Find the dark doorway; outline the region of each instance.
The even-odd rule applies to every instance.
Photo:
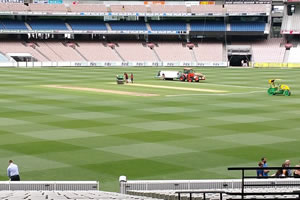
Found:
[[[230,66],[245,67],[249,66],[249,62],[251,61],[251,55],[230,55],[229,54],[228,59]]]

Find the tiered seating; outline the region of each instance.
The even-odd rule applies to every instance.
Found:
[[[209,62],[214,62],[223,61],[223,46],[221,42],[215,42],[211,43],[198,43],[198,47],[195,47],[194,50],[197,60],[197,61],[202,62],[208,61]]]
[[[141,43],[133,42],[121,42],[123,43],[119,43],[119,47],[117,47],[118,52],[119,52],[126,61],[157,61],[152,50],[148,47],[144,47]]]
[[[273,38],[263,41],[255,42],[252,43],[252,50],[253,54],[252,54],[254,62],[277,62],[275,63],[283,62],[283,60],[285,52],[285,48],[280,46],[281,39]]]
[[[48,60],[36,51],[31,47],[27,47],[25,46],[20,42],[8,42],[0,41],[0,51],[5,54],[10,53],[28,53],[30,54],[39,61],[48,61]]]
[[[290,24],[290,28],[287,30],[300,31],[300,7],[298,4],[295,8],[295,11],[292,16],[292,20]]]
[[[110,5],[111,11],[112,12],[121,12],[134,13],[138,13],[138,12],[142,13],[146,13],[147,11],[147,10],[146,6],[142,5]]]
[[[0,22],[3,26],[3,29],[16,30],[28,30],[28,29],[25,25],[23,21],[19,21],[6,19],[2,19]],[[2,30],[2,27],[1,28]]]
[[[0,54],[0,62],[7,62],[9,60],[6,56],[1,53]]]
[[[49,50],[46,52],[43,53],[46,54],[52,61],[52,57],[48,56],[49,55],[48,52],[51,51],[55,53],[56,54],[55,58],[57,59],[57,57],[58,57],[60,61],[84,61],[84,60],[73,48],[66,46],[65,46],[60,42],[44,42],[46,46],[47,46]],[[53,60],[56,61],[58,60]]]
[[[300,63],[300,55],[299,57],[300,53],[300,47],[295,47],[297,48],[291,48],[290,51],[288,59],[289,64],[290,63]]]
[[[191,8],[191,12],[194,13],[201,14],[210,13],[219,14],[223,14],[224,10],[222,6],[223,5],[192,5]]]
[[[67,9],[64,4],[47,4],[35,3],[33,4],[29,4],[29,8],[31,11],[35,11],[52,12],[67,12]]]
[[[187,9],[185,5],[166,5],[154,4],[149,8],[151,8],[151,12],[154,13],[186,13],[187,11]]]
[[[161,42],[157,45],[159,45],[159,47],[155,47],[155,49],[159,56],[162,61],[193,61],[191,50],[188,49],[190,48],[184,47],[183,48],[182,43],[176,42]]]
[[[147,31],[147,28],[145,23],[143,22],[112,22],[108,23],[110,24],[112,30],[130,30],[134,31],[136,30]]]
[[[186,23],[184,22],[175,22],[171,21],[169,22],[166,21],[162,22],[150,22],[151,29],[154,31],[185,31],[187,30],[186,25]]]
[[[205,21],[207,22],[203,21],[199,21],[195,22],[191,22],[190,24],[191,28],[191,31],[226,31],[226,23],[222,22],[213,22]]]
[[[152,198],[142,197],[124,194],[110,192],[96,191],[0,191],[0,199],[11,200],[23,199],[40,200],[50,199],[71,200],[85,199],[96,200],[101,200],[99,199],[106,200],[112,200],[116,199],[129,200],[157,200],[156,198]]]
[[[32,29],[35,30],[68,30],[64,22],[59,20],[33,20],[28,22]]]
[[[271,9],[271,5],[269,4],[225,4],[225,8],[226,12],[230,14],[231,13],[270,13]]]
[[[71,27],[74,30],[107,30],[105,23],[103,21],[93,20],[71,20],[67,22]]]
[[[70,10],[73,12],[107,12],[107,9],[105,5],[101,4],[71,4],[70,6]]]
[[[265,31],[265,22],[244,22],[246,23],[242,22],[233,22],[230,24],[231,30],[232,31],[261,31],[259,32]]]
[[[98,42],[79,42],[79,47],[76,48],[80,51],[80,53],[90,61],[121,61],[121,60],[110,47],[105,47],[102,43]]]
[[[158,197],[158,196],[162,199],[177,199],[178,195],[178,194],[175,192],[180,190],[142,190],[140,191],[129,191],[128,194],[141,196],[146,197]],[[296,187],[292,188],[251,188],[253,189],[247,188],[244,192],[251,193],[261,193],[288,192],[292,192],[298,189]],[[270,195],[266,196],[260,195],[253,195],[245,196],[244,199],[292,199],[297,199],[298,195],[296,194],[294,195]],[[206,191],[218,191],[233,192],[237,193],[241,191],[242,190],[238,188],[236,189],[206,189]],[[206,199],[220,199],[220,194],[214,193],[206,193]],[[241,199],[241,195],[237,195],[223,194],[223,199]],[[204,194],[200,193],[193,193],[193,199],[202,199]],[[184,199],[189,199],[189,194],[181,194],[181,198]],[[194,191],[198,191],[196,190],[191,190]],[[202,190],[197,190],[200,191]]]
[[[7,6],[9,11],[28,11],[29,9],[29,7],[21,3],[8,3],[6,4]]]

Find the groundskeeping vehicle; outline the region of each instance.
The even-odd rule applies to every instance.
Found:
[[[270,83],[270,87],[267,92],[268,92],[269,95],[279,95],[290,96],[291,94],[291,92],[289,86],[282,84],[280,84],[280,79],[271,79],[269,80],[268,81],[269,85]]]
[[[191,68],[184,68],[184,70],[179,79],[182,81],[194,82],[192,81],[199,82],[200,80],[204,80],[206,79],[205,75],[204,75],[201,73],[197,73]]]
[[[205,80],[205,75],[204,75],[201,73],[197,73],[191,68],[184,68],[183,72],[181,71],[159,71],[156,77],[164,80],[179,80],[183,81],[194,82],[192,81],[198,82],[201,80]]]

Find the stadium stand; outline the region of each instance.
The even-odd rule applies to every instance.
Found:
[[[123,30],[140,31],[147,31],[147,28],[145,23],[143,22],[109,22],[110,26],[112,30]]]
[[[34,31],[35,30],[68,30],[64,22],[60,20],[56,19],[48,20],[44,20],[45,19],[41,20],[36,20],[28,21],[28,23]]]
[[[230,30],[233,31],[246,31],[244,32],[249,31],[265,31],[265,22],[243,22],[245,23],[241,22],[232,22],[230,25]]]
[[[197,5],[192,5],[191,8],[191,12],[193,13],[202,14],[209,13],[218,14],[222,14],[224,13],[224,9],[223,9],[222,5],[199,5],[195,6]]]
[[[78,42],[78,47],[76,47],[80,53],[90,61],[122,61],[114,52],[111,47],[109,47],[100,42],[96,42],[89,41],[85,42]]]
[[[195,47],[194,50],[196,55],[197,61],[213,61],[217,62],[219,61],[223,61],[223,44],[220,42],[211,42],[207,43],[202,42],[204,43],[198,43],[198,47]]]
[[[108,11],[106,6],[102,4],[71,4],[69,7],[71,12],[106,12]]]
[[[142,5],[110,5],[111,12],[119,12],[136,13],[146,13],[147,11],[147,10],[146,6]]]
[[[126,61],[157,61],[155,56],[150,48],[146,46],[143,46],[142,43],[134,42],[121,42],[123,43],[119,43],[119,47],[117,47],[118,51]],[[131,53],[134,52],[136,53]]]
[[[157,5],[155,4],[150,6],[152,14],[153,13],[186,13],[187,11],[187,9],[185,5],[159,5],[159,4]]]
[[[158,47],[155,47],[155,49],[159,56],[162,61],[193,61],[193,58],[189,49],[188,48],[183,46],[182,43],[168,42],[160,42],[158,45]]]
[[[271,5],[269,4],[225,4],[225,6],[226,12],[230,14],[235,13],[240,13],[240,12],[249,14],[258,13],[270,13],[271,7]]]
[[[155,31],[185,31],[187,30],[186,25],[186,23],[184,22],[175,22],[171,21],[167,22],[155,22],[153,21],[149,23],[151,27],[152,30]]]
[[[299,63],[300,61],[300,55],[299,57],[300,53],[300,47],[295,47],[297,48],[291,48],[289,53],[288,62],[291,63]]]
[[[24,22],[23,21],[19,21],[7,19],[1,19],[0,22],[1,25],[3,25],[3,29],[1,26],[1,29],[19,30],[28,30],[28,28],[26,27]]]
[[[0,191],[0,199],[6,200],[10,200],[25,199],[23,198],[34,200],[52,199],[69,200],[87,199],[96,200],[111,200],[115,199],[130,200],[156,200],[156,198],[146,197],[142,197],[131,195],[115,193],[111,192],[95,191]]]
[[[283,62],[285,52],[285,48],[280,46],[280,44],[282,41],[282,39],[272,38],[271,39],[263,41],[260,41],[252,43],[253,59],[257,62],[273,62],[278,63]]]
[[[14,41],[10,41],[6,42],[2,41],[0,43],[0,51],[5,54],[10,53],[28,53],[33,57],[39,61],[48,61],[45,57],[38,52],[33,49],[32,47],[28,46],[27,46],[23,43]]]
[[[68,23],[71,26],[72,30],[107,30],[107,28],[104,22],[103,21],[95,20],[69,20]]]
[[[192,22],[190,23],[191,31],[226,31],[226,24],[223,22],[218,22],[202,21],[198,21],[196,22]]]
[[[67,12],[67,9],[64,4],[45,4],[35,3],[31,3],[33,4],[29,4],[29,10],[32,11],[38,11],[49,12],[53,11],[58,12]]]

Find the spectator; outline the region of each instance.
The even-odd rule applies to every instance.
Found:
[[[260,169],[257,170],[257,177],[263,177],[263,171],[264,173],[263,166],[263,162],[259,162],[258,165]]]
[[[282,165],[282,168],[277,170],[277,172],[272,176],[276,176],[278,178],[283,177],[287,177],[288,175],[287,170],[283,168],[287,167],[286,166],[286,165],[284,162]]]
[[[290,169],[286,169],[286,172],[287,176],[292,176],[292,170]],[[290,167],[290,160],[286,160],[284,164],[285,164],[285,167]]]
[[[295,179],[296,178],[300,178],[300,169],[295,169],[294,174]],[[300,167],[300,165],[296,165],[295,167]]]
[[[264,156],[261,160],[263,164],[263,168],[267,168],[268,167],[267,160]],[[263,170],[263,177],[268,177],[269,170],[267,169],[265,170]]]
[[[9,160],[9,165],[7,169],[7,174],[11,181],[20,181],[20,179],[18,167],[16,164],[14,164],[12,160]]]

